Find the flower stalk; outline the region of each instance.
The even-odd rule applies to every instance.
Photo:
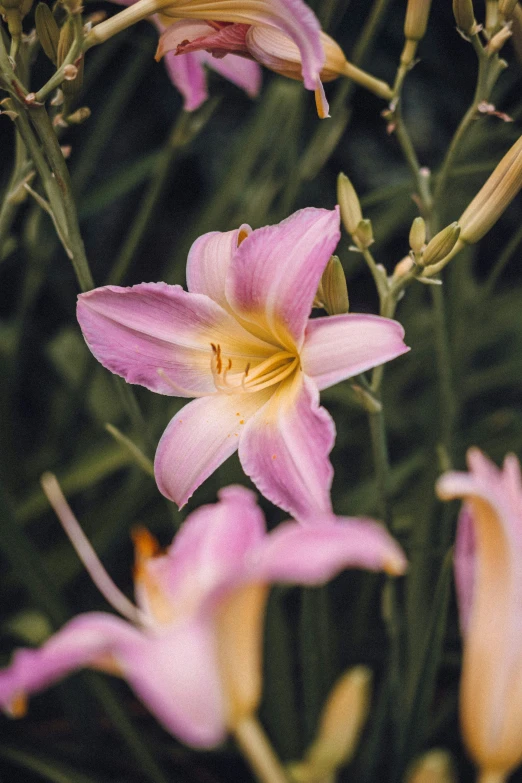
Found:
[[[259,722],[255,717],[251,716],[242,720],[234,729],[234,735],[238,746],[260,783],[290,783],[278,758]]]

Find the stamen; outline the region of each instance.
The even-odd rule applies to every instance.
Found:
[[[124,595],[115,584],[105,569],[83,531],[66,500],[55,476],[50,473],[44,473],[41,479],[41,485],[64,530],[94,583],[111,606],[122,615],[134,623],[150,624],[149,618]]]
[[[278,383],[288,377],[299,366],[299,359],[294,354],[287,351],[278,351],[269,358],[261,362],[251,371],[251,362],[246,363],[245,371],[234,373],[230,379],[229,374],[233,365],[232,359],[226,359],[226,366],[223,370],[223,359],[220,345],[211,343],[212,352],[211,367],[215,385],[218,392],[230,394],[238,393],[255,392]]]

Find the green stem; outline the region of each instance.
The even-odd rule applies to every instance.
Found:
[[[66,230],[67,243],[72,255],[71,261],[81,290],[86,292],[95,286],[86,255],[82,237],[80,232],[75,202],[72,192],[69,173],[55,132],[50,119],[44,106],[33,106],[30,110],[31,120],[38,134],[60,192]]]
[[[435,346],[436,350],[439,381],[441,432],[441,447],[443,451],[440,461],[442,469],[450,470],[453,462],[453,432],[457,412],[455,400],[451,356],[446,326],[445,312],[443,292],[441,286],[431,286],[434,322]]]
[[[288,779],[281,764],[274,751],[262,727],[255,717],[251,716],[243,719],[234,729],[234,734],[238,745],[243,755],[248,762],[260,783],[289,783]]]
[[[395,133],[415,183],[420,201],[421,211],[425,217],[430,215],[432,205],[432,198],[430,192],[428,178],[421,167],[415,150],[402,116],[402,112],[399,103],[394,111]]]
[[[392,529],[393,523],[389,492],[389,476],[390,470],[386,435],[384,417],[382,409],[371,413],[367,416],[369,420],[373,457],[377,484],[380,510],[379,508],[380,515],[385,522],[388,529]]]
[[[11,176],[7,185],[6,191],[0,207],[0,261],[2,257],[2,250],[9,235],[12,225],[23,199],[16,198],[15,194],[23,181],[28,174],[30,169],[27,158],[26,149],[19,132],[15,132],[15,160]]]

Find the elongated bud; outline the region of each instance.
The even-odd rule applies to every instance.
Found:
[[[431,239],[418,263],[423,266],[429,266],[437,263],[447,256],[453,249],[457,242],[462,229],[456,221],[442,230]]]
[[[359,224],[363,218],[359,200],[355,190],[350,180],[344,173],[340,173],[338,177],[337,186],[337,196],[343,224],[348,233],[354,234]]]
[[[454,767],[450,754],[446,751],[441,749],[435,749],[428,752],[419,759],[413,766],[406,779],[406,783],[457,783]]]
[[[517,5],[518,0],[499,0],[499,13],[501,14],[505,21],[509,20],[513,14]]]
[[[518,193],[522,187],[522,137],[520,137],[505,155],[499,163],[484,185],[458,220],[461,229],[460,240],[468,244],[473,244],[479,241],[492,227]]]
[[[509,26],[504,26],[494,35],[488,43],[486,49],[487,53],[490,55],[494,54],[500,51],[506,42],[513,35]]]
[[[81,124],[87,120],[91,116],[91,112],[90,107],[84,106],[79,108],[71,114],[66,117],[66,124],[71,125],[77,125]]]
[[[354,242],[359,248],[364,249],[370,247],[374,242],[372,222],[368,219],[364,219],[359,222],[356,230],[353,235]]]
[[[486,31],[490,34],[498,27],[499,19],[499,0],[486,0],[486,16],[485,25]]]
[[[426,31],[429,13],[430,12],[431,0],[408,0],[407,8],[404,27],[404,32],[405,38],[409,40],[418,41],[424,37]]]
[[[422,250],[426,241],[426,227],[424,219],[421,217],[416,217],[412,223],[409,235],[409,240],[410,246],[414,254],[419,254]]]
[[[457,27],[466,35],[471,35],[477,27],[474,15],[473,4],[472,0],[453,0],[453,11]]]
[[[516,57],[521,64],[522,62],[522,5],[516,4],[511,20],[512,26],[511,28],[512,32],[512,42]]]
[[[349,306],[349,302],[347,286],[345,274],[342,265],[338,256],[333,255],[329,260],[321,279],[321,286],[322,300],[325,309],[329,315],[344,314],[348,312]]]
[[[357,748],[361,732],[367,719],[371,695],[371,672],[367,667],[358,666],[345,673],[334,686],[324,707],[316,739],[307,751],[303,762],[291,765],[289,770],[292,779],[301,783],[309,783],[327,778],[352,758]]]
[[[55,66],[57,63],[57,53],[60,30],[51,10],[46,3],[41,2],[36,6],[35,17],[35,23],[37,35],[44,52]]]

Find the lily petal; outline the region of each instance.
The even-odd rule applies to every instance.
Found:
[[[472,513],[468,505],[464,504],[459,515],[455,545],[454,557],[455,582],[457,594],[460,626],[462,635],[466,634],[470,620],[476,577],[476,545]]]
[[[279,343],[292,350],[295,346],[299,349],[303,341],[304,331],[323,271],[340,238],[339,221],[339,208],[332,210],[310,208],[302,209],[280,223],[255,230],[241,243],[230,265],[226,286],[227,299],[236,314],[259,331],[267,340],[272,334]]]
[[[77,315],[85,339],[91,351],[101,364],[130,383],[136,383],[163,394],[189,397],[216,392],[210,367],[212,352],[211,344],[219,343],[228,357],[240,357],[244,364],[251,357],[266,357],[269,349],[249,334],[227,313],[208,297],[187,293],[179,286],[171,286],[164,283],[144,283],[128,288],[108,286],[79,295]],[[158,374],[158,369],[162,370],[173,382]]]
[[[406,568],[406,559],[401,549],[383,526],[369,519],[335,517],[316,520],[321,524],[305,526],[289,522],[280,525],[264,539],[252,554],[252,572],[261,580],[312,585],[324,584],[346,568],[360,568],[376,571],[382,570],[395,575],[402,574]]]
[[[361,314],[346,314],[314,319],[309,322],[306,328],[304,345],[301,354],[302,370],[314,379],[320,390],[393,359],[410,350],[403,342],[404,328],[397,322],[380,316]]]
[[[198,109],[208,98],[208,93],[206,81],[206,77],[201,56],[187,54],[182,57],[178,57],[173,53],[168,52],[163,60],[169,76],[173,84],[184,98],[183,107],[185,111],[192,112]]]
[[[232,257],[243,240],[251,233],[252,229],[246,223],[238,229],[226,232],[209,232],[198,238],[192,245],[188,255],[186,273],[188,291],[192,293],[205,294],[226,310],[230,310],[225,291],[225,282]]]
[[[184,20],[168,27],[161,37],[156,55],[157,59],[167,52],[173,50],[179,55],[191,52],[206,51],[214,54],[218,57],[222,57],[229,53],[238,52],[248,55],[245,39],[249,25],[239,24],[226,25],[218,30],[202,22],[195,20]]]
[[[320,25],[314,13],[302,0],[212,0],[182,0],[171,7],[165,6],[162,12],[179,18],[188,18],[229,22],[242,24],[267,25],[278,28],[288,35],[297,45],[301,54],[303,82],[308,89],[314,90],[320,72],[325,60],[325,56],[320,37]]]
[[[77,669],[88,666],[98,666],[101,661],[126,645],[134,644],[138,641],[140,634],[132,625],[107,613],[89,613],[80,616],[71,621],[38,650],[22,649],[16,652],[9,667],[0,671],[0,705],[8,712],[17,701],[20,706],[27,695],[41,691]]]
[[[187,405],[171,420],[158,445],[155,460],[155,476],[159,490],[181,508],[201,484],[220,465],[235,452],[248,420],[266,403],[272,392],[270,388],[256,393],[232,395],[222,394],[193,401]]]
[[[206,52],[200,52],[200,60],[210,68],[244,91],[249,97],[254,98],[259,94],[262,84],[262,70],[258,63],[240,56],[230,54],[221,59],[214,57]]]
[[[239,457],[245,472],[268,499],[290,513],[301,522],[313,522],[315,517],[321,518],[331,513],[330,488],[334,471],[328,458],[335,439],[335,427],[330,416],[324,408],[320,407],[318,390],[313,381],[301,373],[297,373],[294,378],[282,383],[269,401],[246,425],[239,444]]]
[[[263,538],[266,532],[264,517],[253,492],[241,486],[231,486],[218,491],[219,502],[203,506],[191,513],[177,535],[165,555],[151,558],[147,565],[150,575],[166,596],[170,596],[173,604],[187,612],[192,612],[219,586],[236,580],[243,575],[245,557]]]

